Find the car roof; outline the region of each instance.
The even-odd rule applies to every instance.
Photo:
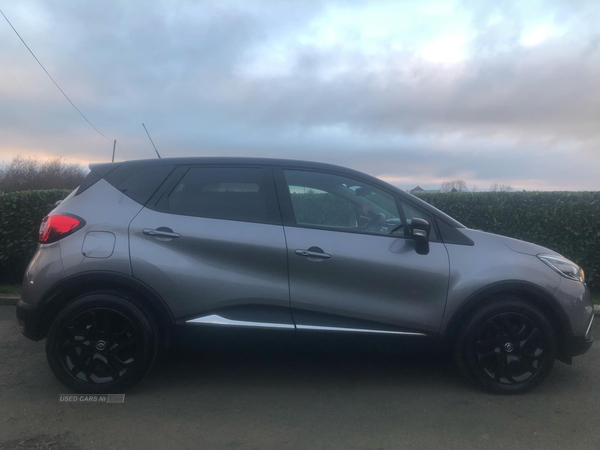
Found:
[[[161,158],[130,160],[124,162],[110,163],[98,163],[89,165],[90,169],[98,173],[111,171],[118,166],[125,165],[144,167],[163,165],[185,165],[204,164],[227,165],[251,165],[297,167],[309,168],[323,170],[334,170],[338,172],[345,172],[366,175],[345,167],[331,164],[301,160],[273,158],[245,157],[177,157],[175,158]]]

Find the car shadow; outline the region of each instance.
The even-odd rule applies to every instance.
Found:
[[[196,333],[188,331],[177,337],[176,342],[167,355],[159,358],[154,368],[143,384],[143,390],[161,391],[164,386],[179,384],[191,389],[195,386],[212,387],[236,386],[269,387],[315,387],[317,382],[320,389],[360,386],[400,386],[404,388],[430,388],[432,384],[450,389],[474,389],[459,374],[450,352],[435,342],[425,342],[420,338],[388,339],[377,336],[333,335],[326,333],[314,333],[304,336],[291,332],[252,333],[236,332]]]

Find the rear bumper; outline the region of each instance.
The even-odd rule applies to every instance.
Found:
[[[26,338],[37,341],[43,338],[40,332],[40,308],[36,305],[25,302],[20,298],[16,306],[16,314],[21,332]]]

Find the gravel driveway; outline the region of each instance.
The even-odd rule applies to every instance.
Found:
[[[14,307],[0,306],[0,449],[152,449],[429,449],[600,449],[600,392],[598,378],[600,371],[600,342],[586,354],[576,359],[572,368],[558,362],[548,380],[532,393],[520,396],[493,396],[482,392],[462,380],[448,356],[429,353],[423,355],[399,350],[379,352],[353,348],[341,351],[324,351],[319,345],[295,346],[291,351],[285,342],[275,345],[207,352],[190,345],[158,363],[146,379],[127,394],[123,404],[87,403],[59,403],[59,394],[69,392],[55,380],[46,363],[43,342],[34,343],[23,338],[17,330]],[[600,327],[596,327],[596,339],[600,338]]]

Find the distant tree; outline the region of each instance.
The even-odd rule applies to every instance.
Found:
[[[513,187],[509,185],[495,183],[490,186],[490,191],[493,192],[510,192],[514,191]]]
[[[451,180],[453,181],[449,181],[443,182],[440,188],[440,192],[462,192],[467,191],[467,186],[465,181],[461,180]]]
[[[76,164],[67,164],[60,158],[56,158],[46,161],[34,158],[24,158],[18,155],[9,163],[0,165],[0,192],[9,192],[25,190],[52,189],[73,189],[80,185],[86,175],[86,169],[80,165]]]
[[[475,185],[474,184],[471,188],[471,192],[478,192],[479,190],[479,188]]]

